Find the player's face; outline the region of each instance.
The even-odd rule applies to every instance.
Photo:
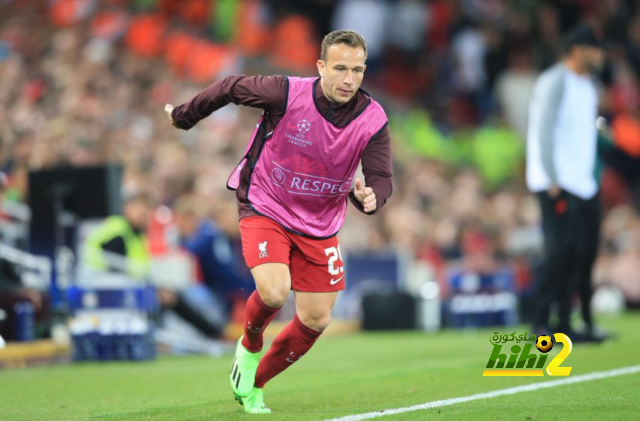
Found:
[[[175,221],[179,231],[180,235],[184,238],[192,236],[195,232],[198,226],[198,220],[196,216],[192,214],[183,214],[185,215],[176,214]]]
[[[365,62],[366,58],[364,50],[360,47],[353,48],[343,43],[333,45],[327,49],[327,60],[318,60],[317,65],[319,73],[321,77],[321,85],[325,96],[330,100],[338,104],[342,104],[346,103],[355,95],[363,80],[364,72],[366,68]]]
[[[605,59],[605,54],[603,49],[597,47],[589,46],[581,46],[579,49],[579,55],[582,66],[585,70],[591,73],[595,74],[599,73],[602,69],[604,65]]]
[[[588,47],[588,60],[589,62],[588,67],[592,73],[599,73],[603,69],[605,61],[605,54],[604,49],[599,48],[595,47]]]
[[[140,230],[145,230],[149,222],[151,215],[152,209],[150,204],[143,200],[135,200],[125,205],[124,213],[126,217],[129,221],[133,228]]]

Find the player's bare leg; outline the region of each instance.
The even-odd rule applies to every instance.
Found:
[[[313,293],[309,292],[294,291],[296,303],[296,308],[297,314],[302,324],[318,332],[323,332],[329,326],[331,319],[331,312],[337,298],[338,292]]]
[[[291,290],[291,277],[288,266],[282,263],[266,263],[253,267],[251,271],[256,284],[257,289],[262,300],[266,305],[272,308],[278,308],[282,306],[286,300]]]
[[[251,270],[255,281],[257,289],[248,300],[245,313],[244,335],[239,340],[230,373],[230,381],[232,389],[239,402],[245,406],[245,411],[253,413],[266,413],[270,412],[263,402],[261,389],[258,391],[254,389],[255,375],[260,360],[263,343],[263,334],[264,330],[272,320],[286,300],[291,288],[291,279],[288,266],[281,263],[266,263],[255,267]]]

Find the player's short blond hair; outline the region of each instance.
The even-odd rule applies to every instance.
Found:
[[[350,30],[336,30],[326,35],[322,41],[321,50],[321,60],[326,61],[327,59],[327,53],[329,48],[334,45],[341,44],[345,44],[353,48],[361,47],[364,51],[366,58],[367,52],[366,42],[363,36],[358,32]]]

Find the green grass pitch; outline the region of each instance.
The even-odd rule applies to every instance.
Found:
[[[555,377],[481,377],[492,348],[488,340],[494,331],[525,333],[525,326],[514,329],[487,329],[476,331],[446,331],[436,334],[413,332],[362,333],[349,336],[321,338],[313,349],[298,363],[270,382],[265,389],[265,400],[274,412],[270,415],[245,415],[233,399],[228,383],[228,370],[232,356],[216,359],[200,356],[165,356],[152,363],[93,363],[0,371],[0,420],[115,420],[241,420],[260,418],[276,420],[319,420],[414,405],[437,400],[460,397],[522,385],[559,379]],[[389,416],[379,418],[385,420],[599,420],[620,420],[637,419],[640,408],[640,373],[632,374]],[[619,339],[602,345],[574,345],[572,353],[563,365],[573,367],[571,376],[640,364],[640,313],[635,312],[616,318],[602,319],[602,325],[621,334]],[[551,351],[550,358],[558,353],[559,346]]]

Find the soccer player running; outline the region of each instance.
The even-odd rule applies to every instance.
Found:
[[[169,104],[165,107],[173,126],[187,131],[199,121],[230,102],[264,110],[244,157],[227,182],[228,188],[236,190],[244,257],[253,275],[257,289],[247,301],[244,324],[244,335],[240,338],[230,372],[231,388],[248,413],[270,413],[263,400],[263,388],[267,382],[304,356],[329,324],[337,293],[345,288],[344,272],[337,234],[345,219],[348,198],[362,213],[373,214],[385,204],[392,192],[392,162],[387,118],[381,106],[360,88],[366,68],[367,49],[364,38],[355,31],[340,30],[329,33],[322,42],[321,58],[316,62],[320,78],[304,78],[277,76],[231,76],[214,83],[188,102],[175,108]],[[297,314],[276,338],[267,353],[262,356],[263,334],[293,288]],[[353,179],[361,160],[365,181]]]

